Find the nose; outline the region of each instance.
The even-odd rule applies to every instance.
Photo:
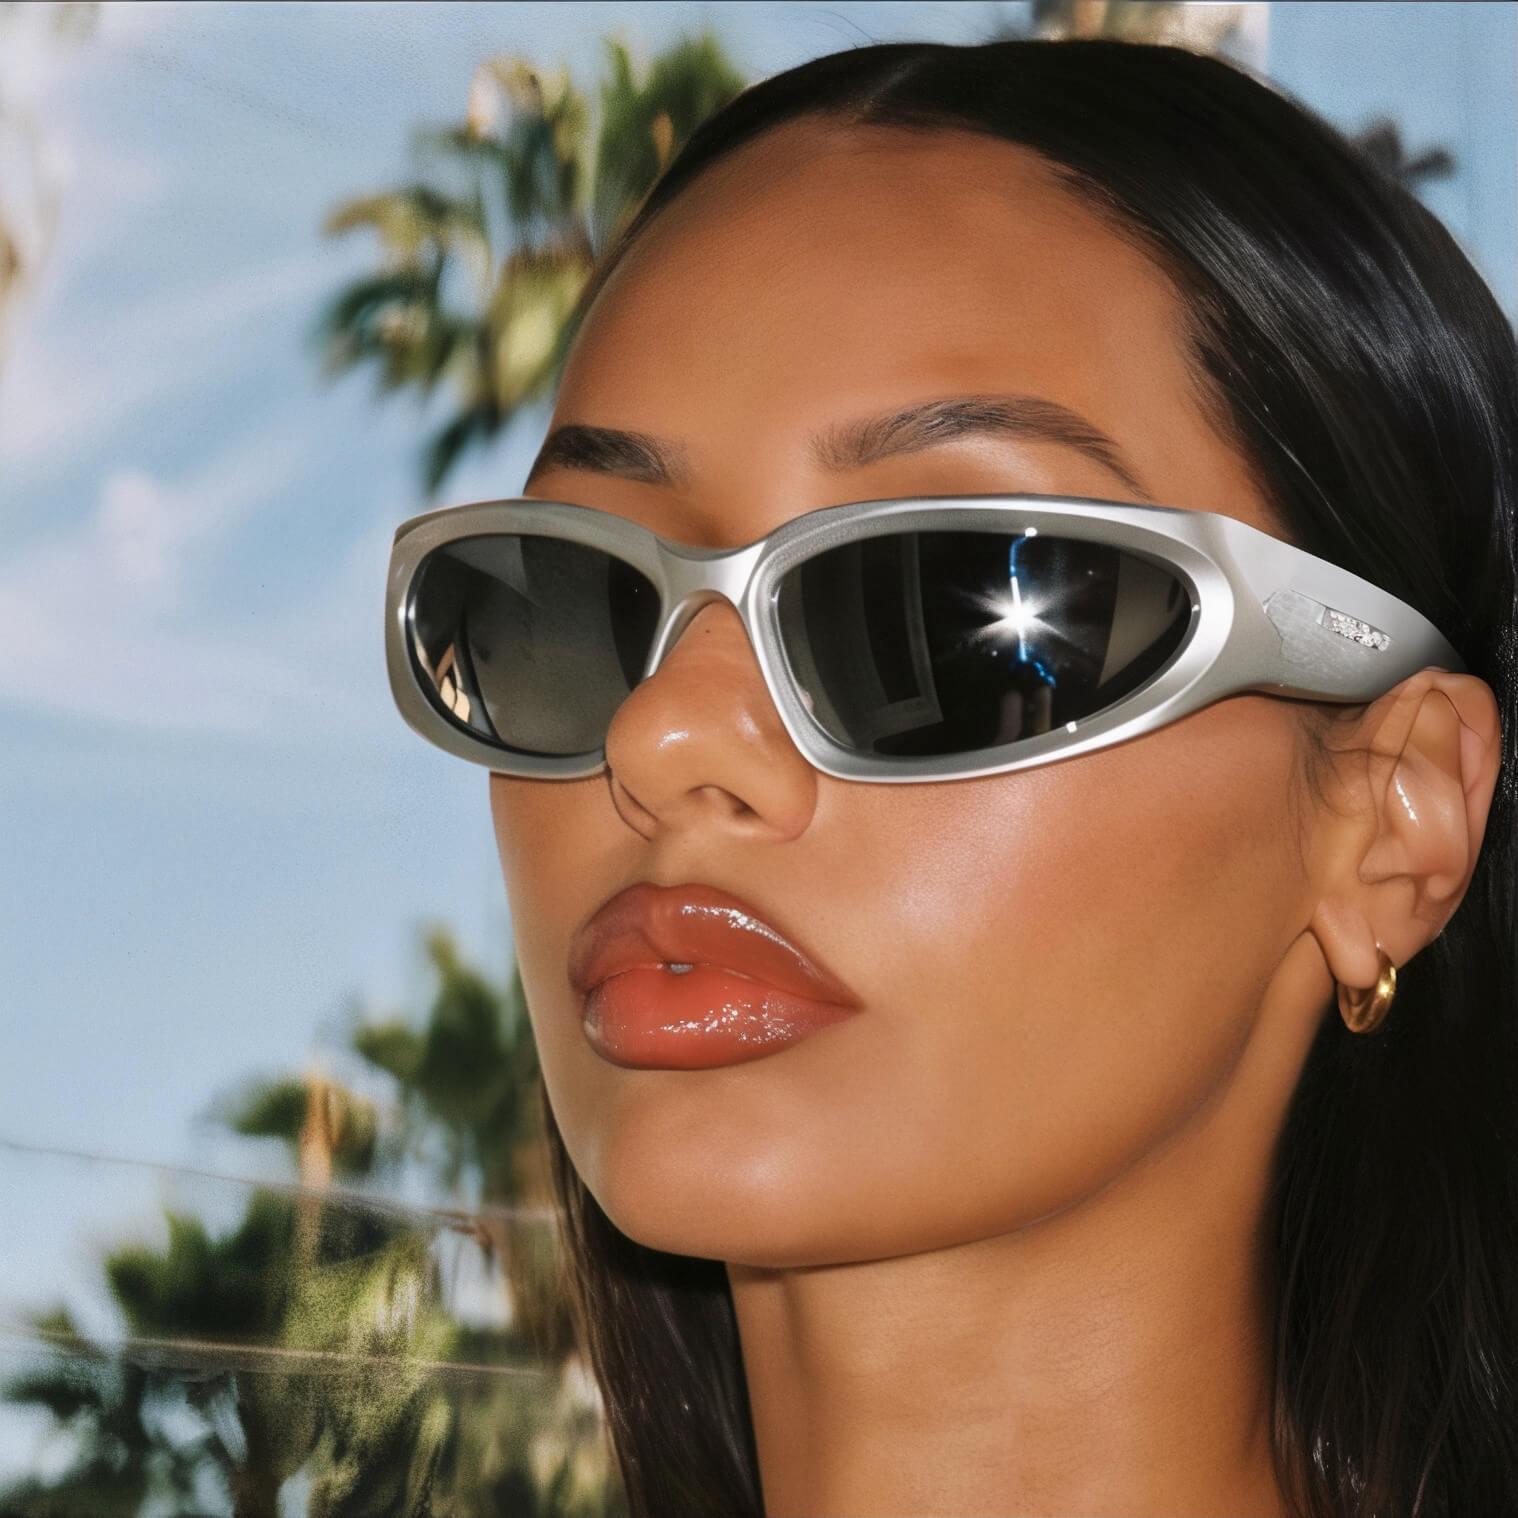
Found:
[[[799,836],[810,822],[816,805],[817,772],[797,749],[776,712],[741,620],[730,601],[713,601],[700,609],[652,674],[634,688],[617,711],[608,730],[605,747],[607,771],[615,803],[624,820],[647,839],[669,831],[709,828],[752,841],[785,841]]]

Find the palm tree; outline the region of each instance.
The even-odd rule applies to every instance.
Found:
[[[327,373],[372,367],[382,391],[410,389],[425,399],[445,384],[454,397],[450,413],[424,448],[422,476],[428,493],[436,490],[467,450],[491,442],[520,411],[552,392],[573,334],[572,317],[596,258],[696,126],[745,85],[713,36],[706,34],[679,42],[638,78],[625,45],[607,41],[609,72],[600,87],[599,125],[593,134],[589,101],[563,68],[549,74],[516,57],[500,56],[481,65],[474,76],[464,123],[418,135],[423,172],[410,185],[343,202],[325,220],[329,236],[367,228],[379,239],[379,267],[341,289],[329,303],[317,329]]]
[[[1242,4],[1195,5],[1187,0],[1033,0],[1030,12],[1032,33],[1051,40],[1074,37],[1106,37],[1142,43],[1176,43],[1206,51],[1221,51],[1238,32],[1245,19],[1246,7]]]
[[[310,1518],[486,1518],[489,1514],[560,1515],[626,1512],[595,1405],[573,1395],[577,1363],[551,1228],[521,1205],[544,1198],[541,1114],[532,1096],[538,1067],[518,983],[498,987],[462,959],[445,933],[427,941],[437,989],[423,1017],[359,1022],[350,1041],[362,1064],[391,1083],[394,1102],[375,1101],[319,1073],[253,1082],[219,1104],[217,1119],[238,1134],[278,1140],[301,1184],[254,1189],[240,1219],[220,1234],[185,1212],[168,1214],[166,1246],[128,1245],[106,1256],[104,1276],[128,1335],[119,1347],[92,1342],[61,1312],[34,1320],[39,1362],[0,1387],[3,1399],[47,1411],[72,1460],[58,1479],[26,1481],[0,1493],[0,1512],[25,1518],[69,1511],[128,1518],[148,1499],[158,1508],[262,1518],[277,1511],[281,1489],[299,1472]],[[462,1322],[448,1310],[441,1245],[462,1232],[503,1275],[503,1327]],[[422,1217],[392,1198],[419,1169],[434,1196],[461,1188],[475,1204]]]
[[[39,123],[13,101],[0,97],[0,167],[12,172],[0,181],[0,335],[9,309],[36,274],[52,238],[58,209],[58,186],[46,166],[45,144]],[[6,48],[8,32],[41,23],[54,40],[67,44],[88,38],[94,27],[99,5],[81,0],[56,0],[49,4],[23,6],[16,0],[0,2],[0,52]]]
[[[167,1438],[161,1424],[143,1414],[158,1400],[150,1371],[92,1344],[80,1334],[71,1315],[62,1309],[37,1316],[31,1327],[45,1349],[32,1366],[11,1377],[3,1386],[3,1397],[11,1403],[44,1411],[51,1417],[53,1438],[68,1441],[73,1460],[61,1479],[46,1482],[32,1475],[0,1491],[0,1509],[10,1518],[44,1518],[73,1510],[103,1518],[135,1518],[149,1494],[186,1504],[194,1493],[195,1452],[183,1450]]]
[[[310,1443],[309,1428],[285,1415],[289,1378],[251,1378],[245,1385],[216,1363],[207,1362],[188,1375],[169,1346],[175,1340],[215,1346],[262,1346],[277,1340],[292,1283],[288,1252],[295,1214],[286,1199],[258,1193],[238,1226],[216,1239],[192,1216],[168,1214],[168,1244],[162,1251],[134,1245],[112,1252],[105,1261],[105,1278],[130,1333],[129,1349],[117,1353],[81,1337],[66,1312],[44,1315],[34,1325],[37,1336],[55,1352],[49,1363],[4,1385],[6,1401],[46,1408],[73,1445],[74,1462],[57,1482],[33,1482],[4,1494],[7,1511],[47,1513],[69,1511],[134,1514],[146,1496],[190,1501],[211,1483],[238,1518],[276,1511],[278,1485],[304,1462]]]
[[[1436,145],[1418,152],[1409,152],[1404,145],[1399,127],[1392,119],[1382,117],[1374,120],[1351,138],[1367,158],[1378,168],[1404,188],[1416,193],[1427,182],[1451,177],[1457,172],[1457,160],[1447,148]]]

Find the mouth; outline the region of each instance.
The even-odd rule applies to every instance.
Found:
[[[614,895],[575,935],[569,954],[569,979],[582,999],[583,1030],[592,1047],[611,1063],[636,1068],[695,1069],[746,1062],[775,1052],[860,1011],[860,1000],[828,970],[737,897],[703,884],[662,887],[643,882]]]

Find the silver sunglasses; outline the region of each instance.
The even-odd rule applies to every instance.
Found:
[[[1437,627],[1410,606],[1360,577],[1224,514],[1081,499],[1012,495],[873,500],[809,511],[741,549],[713,550],[669,541],[615,514],[563,503],[518,498],[445,508],[410,519],[396,532],[387,583],[386,648],[390,685],[401,713],[417,732],[448,752],[510,776],[569,779],[590,776],[603,767],[605,735],[620,703],[652,673],[702,606],[724,600],[737,610],[779,718],[800,752],[826,775],[872,782],[942,781],[1009,772],[1092,751],[1151,732],[1216,700],[1245,690],[1324,702],[1365,703],[1428,665],[1461,672],[1465,665]]]

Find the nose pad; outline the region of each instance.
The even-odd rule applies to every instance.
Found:
[[[607,770],[617,807],[629,824],[649,838],[658,830],[716,823],[747,836],[779,841],[800,835],[809,823],[816,804],[816,771],[795,746],[776,711],[741,619],[730,602],[718,599],[701,607],[674,640],[655,670],[626,696],[609,726],[605,746]]]

